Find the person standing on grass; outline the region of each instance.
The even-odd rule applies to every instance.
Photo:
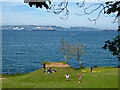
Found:
[[[81,79],[81,74],[79,74],[79,84]]]
[[[92,74],[93,67],[91,65],[90,69],[91,67],[91,72]]]
[[[69,80],[69,75],[67,73],[66,78],[68,82]]]
[[[45,72],[46,67],[46,63],[44,63],[43,66],[43,72]]]

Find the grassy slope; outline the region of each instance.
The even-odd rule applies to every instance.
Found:
[[[31,73],[26,74],[22,76],[2,76],[8,78],[3,80],[2,79],[2,84],[3,88],[118,88],[118,69],[114,69],[109,67],[99,67],[94,69],[92,75],[89,68],[85,68],[77,70],[68,67],[66,68],[53,68],[57,70],[57,72],[55,73],[50,74],[46,74],[42,72],[42,69],[37,70]],[[78,80],[78,76],[81,72],[82,76],[81,82],[79,85]],[[70,81],[68,82],[66,81],[65,76],[68,73],[70,76]],[[87,72],[84,72],[85,71]]]

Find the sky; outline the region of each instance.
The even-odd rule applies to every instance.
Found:
[[[116,23],[112,23],[112,22],[114,19],[115,18],[113,14],[109,15],[105,15],[102,13],[100,17],[95,24],[95,22],[92,22],[88,20],[88,18],[95,19],[93,18],[97,17],[98,13],[99,12],[101,8],[92,14],[90,15],[83,15],[85,16],[76,15],[80,13],[81,14],[83,13],[83,9],[82,8],[80,9],[76,4],[76,2],[69,2],[68,7],[69,12],[68,19],[64,20],[59,18],[62,17],[63,17],[64,13],[60,14],[57,15],[51,12],[46,12],[48,11],[44,8],[40,9],[42,8],[28,7],[30,6],[22,1],[24,0],[12,0],[12,2],[8,0],[2,0],[2,3],[0,3],[0,6],[2,10],[2,16],[0,16],[0,23],[2,23],[2,25],[55,25],[64,27],[79,26],[86,27],[90,27],[102,29],[116,29],[118,28],[118,24]],[[90,5],[94,3],[103,2],[102,1],[102,0],[95,0],[89,0],[86,2],[86,6]],[[96,7],[92,6],[89,10],[86,11],[88,12]],[[61,2],[56,2],[52,4],[58,4]]]

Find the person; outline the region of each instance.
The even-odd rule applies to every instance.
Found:
[[[52,73],[52,69],[51,66],[48,70],[48,72]]]
[[[44,63],[43,66],[43,72],[45,72],[46,67],[46,63]]]
[[[81,79],[81,74],[79,74],[79,84]]]
[[[54,70],[51,70],[55,72],[56,72],[55,68]]]
[[[91,65],[91,72],[92,74],[93,67]]]
[[[68,82],[69,80],[69,75],[67,73],[66,78]]]

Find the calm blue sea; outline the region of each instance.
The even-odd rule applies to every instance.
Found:
[[[85,62],[85,66],[88,67],[93,65],[102,66],[116,66],[118,62],[116,57],[112,56],[109,51],[104,51],[106,50],[101,49],[104,44],[105,41],[108,40],[112,40],[117,34],[117,32],[113,31],[70,31],[53,31],[49,32],[45,31],[19,31],[5,30],[7,31],[2,31],[2,55],[2,72],[7,75],[9,67],[9,70],[10,74],[17,73],[24,73],[31,72],[37,69],[41,68],[41,62],[44,61],[55,61],[53,62],[60,61],[64,61],[64,58],[62,53],[60,53],[59,48],[60,41],[63,37],[67,42],[72,43],[76,42],[83,43],[86,47],[86,52],[83,56],[82,54],[81,61],[84,62]],[[74,59],[76,58],[70,58],[68,62],[69,65],[74,68],[78,68],[79,67],[79,63]],[[76,35],[71,35],[74,33]]]

